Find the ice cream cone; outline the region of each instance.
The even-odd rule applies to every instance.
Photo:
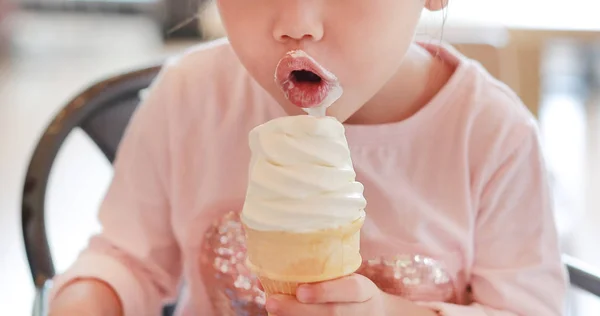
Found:
[[[364,221],[363,217],[351,223],[337,228],[327,229],[311,232],[261,231],[244,226],[247,239],[248,266],[259,278],[267,295],[278,294],[294,295],[299,284],[319,282],[339,278],[353,273],[360,267],[362,260],[359,250],[360,244],[360,230]]]
[[[335,78],[306,53],[295,51],[289,53],[279,62],[276,78],[288,78],[295,71],[307,69],[339,89],[330,90],[321,105],[307,111],[310,115],[286,116],[277,118],[253,128],[249,136],[249,143],[252,154],[249,169],[248,187],[241,217],[246,235],[247,265],[256,274],[268,296],[275,294],[295,295],[297,287],[302,284],[326,281],[352,274],[360,267],[362,260],[359,250],[360,244],[360,230],[364,222],[366,203],[363,195],[364,187],[356,179],[343,124],[335,118],[325,116],[327,107],[341,96],[342,90]]]

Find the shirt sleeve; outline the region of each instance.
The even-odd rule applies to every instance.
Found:
[[[547,177],[536,128],[531,124],[521,141],[512,146],[503,146],[508,155],[501,162],[484,186],[479,203],[479,209],[475,223],[474,240],[474,261],[470,280],[473,304],[466,306],[441,303],[426,304],[446,316],[528,316],[535,315],[556,316],[563,315],[567,288],[566,270],[562,264]]]
[[[112,287],[120,299],[126,316],[149,315],[158,315],[164,302],[176,297],[181,271],[181,255],[171,227],[171,214],[168,195],[170,176],[170,162],[169,119],[168,109],[178,102],[180,85],[176,65],[168,65],[164,67],[133,116],[127,128],[114,165],[114,176],[99,211],[99,218],[102,228],[101,234],[92,237],[88,246],[79,256],[75,263],[63,274],[55,277],[50,295],[50,303],[61,288],[75,280],[85,278],[99,279]]]

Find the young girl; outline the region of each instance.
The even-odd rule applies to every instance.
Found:
[[[504,85],[496,81],[477,64],[447,47],[417,43],[412,40],[422,9],[441,10],[445,4],[440,0],[217,0],[229,39],[198,47],[167,64],[130,123],[116,162],[114,179],[99,212],[103,229],[67,272],[56,278],[50,301],[51,315],[157,315],[164,304],[177,298],[177,315],[261,315],[294,316],[304,315],[475,316],[561,316],[567,284],[559,252],[548,187],[535,121],[516,96]],[[305,114],[288,100],[272,78],[278,62],[289,50],[302,49],[337,76],[345,92],[327,113],[344,123],[358,179],[364,185],[368,216],[361,233],[363,265],[353,276],[298,288],[297,297],[273,296],[266,300],[257,282],[244,265],[244,240],[239,218],[246,190],[249,158],[248,133],[253,127],[280,116]]]

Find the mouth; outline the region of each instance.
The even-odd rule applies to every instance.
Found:
[[[325,101],[333,88],[339,85],[337,78],[304,52],[300,51],[292,51],[282,58],[277,67],[275,75],[275,81],[286,97],[291,103],[301,108],[311,108],[319,106]]]
[[[289,79],[299,84],[313,84],[317,85],[321,83],[323,81],[322,80],[321,76],[310,70],[295,70],[290,73]]]

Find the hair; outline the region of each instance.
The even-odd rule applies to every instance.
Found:
[[[200,36],[204,39],[210,39],[216,37],[211,34],[214,33],[223,33],[218,31],[219,27],[222,29],[220,18],[216,9],[216,0],[190,0],[191,4],[195,2],[199,4],[189,6],[197,11],[191,14],[191,16],[170,28],[167,32],[167,36],[169,36],[192,23],[198,23],[197,28],[198,26]],[[207,33],[206,26],[210,26]],[[211,23],[204,23],[207,21]]]
[[[431,33],[430,30],[426,30],[423,32],[414,34],[417,36],[421,35],[422,36],[428,37],[431,42],[437,40],[441,45],[444,40],[444,32],[448,17],[448,0],[439,0],[442,8],[440,13],[441,15],[441,24],[439,27],[435,26],[435,33]],[[432,0],[430,1],[436,1]]]

